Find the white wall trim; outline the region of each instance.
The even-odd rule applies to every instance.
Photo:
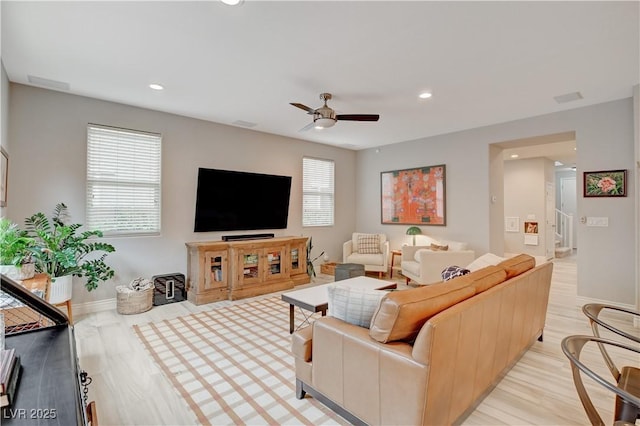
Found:
[[[84,303],[74,304],[72,306],[74,316],[79,315],[83,315],[103,311],[115,310],[117,306],[116,303],[116,298],[111,298],[109,299],[104,299],[96,301],[88,302]]]
[[[576,304],[581,307],[586,304],[591,303],[595,303],[609,305],[627,309],[633,310],[637,309],[634,304],[621,304],[623,303],[609,301],[585,297],[577,296],[576,299]],[[640,327],[640,324],[636,325]]]
[[[589,303],[595,303],[609,305],[627,309],[632,310],[636,310],[635,305],[631,304],[625,304],[614,302],[596,299],[578,296],[577,295],[576,300],[577,305],[581,307]],[[640,317],[634,315],[633,320],[633,326],[640,329]]]

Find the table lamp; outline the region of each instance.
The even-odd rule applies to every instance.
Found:
[[[413,246],[417,245],[416,244],[416,235],[420,235],[421,234],[421,230],[420,228],[416,226],[411,226],[413,227],[409,227],[406,232],[407,235],[412,235],[413,237]]]

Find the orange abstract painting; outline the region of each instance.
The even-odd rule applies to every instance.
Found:
[[[446,225],[445,208],[445,165],[432,166],[383,172],[381,174],[382,210],[382,224],[388,224]]]

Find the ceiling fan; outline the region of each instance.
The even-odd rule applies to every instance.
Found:
[[[334,110],[327,106],[327,101],[333,98],[330,93],[320,93],[320,99],[324,101],[324,105],[320,108],[314,109],[299,103],[289,103],[292,105],[306,111],[308,115],[313,115],[313,122],[299,130],[304,132],[314,126],[317,129],[322,129],[331,127],[335,125],[336,121],[379,121],[379,114],[336,114]]]

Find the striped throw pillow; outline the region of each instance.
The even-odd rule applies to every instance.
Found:
[[[355,288],[338,284],[327,286],[329,315],[347,322],[361,327],[370,328],[371,319],[378,308],[381,300],[388,292],[383,290],[374,290]]]
[[[358,236],[358,253],[363,254],[377,254],[381,253],[380,246],[380,240],[379,235],[375,234],[363,234]]]

